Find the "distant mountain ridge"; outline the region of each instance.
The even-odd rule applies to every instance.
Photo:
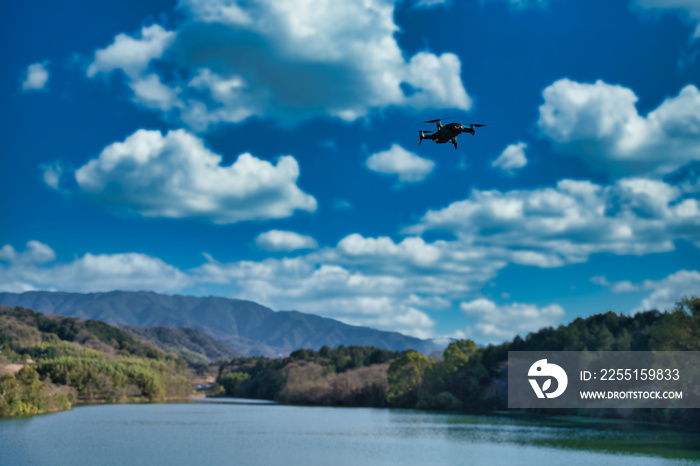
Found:
[[[179,355],[192,364],[205,364],[222,359],[230,359],[243,356],[243,354],[220,341],[213,338],[201,331],[190,328],[178,328],[158,326],[154,327],[135,327],[127,326],[122,329],[138,338],[147,341],[168,352],[173,352]]]
[[[100,320],[116,326],[190,328],[199,330],[246,355],[263,355],[271,357],[288,354],[292,351],[302,348],[320,349],[324,345],[331,347],[342,345],[374,346],[383,349],[397,350],[414,349],[426,354],[439,349],[435,343],[397,333],[349,325],[336,320],[296,311],[275,311],[254,302],[220,297],[199,297],[175,295],[165,295],[152,292],[115,291],[103,293],[83,293],[31,291],[19,294],[4,292],[0,293],[0,304],[30,308],[41,313]]]

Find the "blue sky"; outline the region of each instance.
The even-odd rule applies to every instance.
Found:
[[[628,0],[332,1],[212,0],[92,2],[17,2],[5,8],[0,30],[5,73],[0,76],[1,170],[0,290],[18,292],[35,289],[89,292],[122,289],[251,299],[278,310],[295,309],[358,324],[425,337],[469,337],[480,343],[494,342],[610,309],[626,313],[653,308],[670,309],[680,297],[700,294],[700,0]],[[434,127],[420,122],[437,118],[489,126],[459,137],[459,147],[418,141],[417,130]]]

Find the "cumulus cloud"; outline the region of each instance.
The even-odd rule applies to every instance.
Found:
[[[700,38],[700,1],[696,0],[634,0],[634,4],[638,7],[643,9],[662,12],[667,11],[677,12],[685,15],[692,21],[697,23],[693,36],[693,40]]]
[[[49,73],[46,67],[49,62],[43,62],[39,63],[30,64],[25,72],[25,76],[22,83],[22,89],[25,91],[41,90],[45,88],[49,78]]]
[[[392,175],[397,175],[399,183],[406,183],[423,181],[426,177],[434,169],[435,164],[432,160],[426,159],[406,150],[397,144],[393,144],[390,149],[371,155],[366,161],[366,166],[371,170],[380,173]]]
[[[87,76],[92,77],[100,73],[108,73],[114,70],[120,70],[133,79],[138,78],[149,65],[151,61],[161,57],[166,49],[172,44],[177,34],[173,31],[168,31],[156,24],[141,29],[139,37],[135,38],[125,34],[118,34],[110,45],[103,49],[97,50],[94,55],[94,59],[87,69]]]
[[[0,290],[20,292],[36,289],[47,289],[86,292],[109,291],[117,289],[126,290],[139,290],[170,291],[179,290],[191,283],[186,274],[159,259],[136,253],[112,254],[94,254],[88,253],[67,263],[57,263],[55,253],[48,245],[35,241],[29,241],[24,252],[18,252],[10,245],[5,245],[0,251]]]
[[[398,240],[383,236],[369,238],[355,232],[341,239],[335,247],[322,248],[294,258],[270,259],[259,262],[245,261],[224,264],[212,261],[197,268],[194,273],[203,281],[235,285],[240,297],[260,301],[277,308],[295,308],[337,318],[346,322],[395,329],[414,335],[427,336],[434,333],[431,314],[458,305],[474,323],[462,333],[483,342],[500,341],[559,322],[564,316],[564,310],[555,305],[542,307],[523,303],[502,305],[472,298],[508,264],[513,263],[542,267],[556,267],[584,261],[593,253],[636,254],[673,250],[673,240],[680,238],[700,243],[700,211],[697,200],[685,198],[681,189],[657,180],[625,178],[610,186],[602,186],[586,181],[562,180],[555,187],[512,191],[473,191],[468,199],[454,203],[443,209],[426,213],[419,223],[407,229],[408,236]],[[603,276],[596,276],[591,281],[619,292],[651,286],[626,282],[611,283]],[[429,230],[446,230],[454,233],[454,239],[429,241],[410,234],[420,234]],[[681,290],[674,288],[666,293],[674,301]]]
[[[10,245],[4,245],[0,250],[0,261],[3,261],[15,264],[39,264],[49,262],[55,259],[55,252],[47,245],[35,240],[31,240],[26,245],[25,251],[21,253],[17,251]]]
[[[182,108],[183,104],[180,100],[178,96],[181,90],[179,87],[172,88],[167,86],[162,83],[159,76],[155,74],[149,74],[132,80],[129,84],[134,93],[133,100],[149,108],[167,112],[175,108]]]
[[[294,123],[304,119],[328,115],[350,121],[366,116],[371,110],[393,106],[416,108],[454,108],[469,110],[471,101],[460,78],[461,66],[459,58],[451,53],[435,54],[423,51],[406,58],[393,35],[399,28],[394,22],[394,2],[382,0],[335,2],[275,1],[241,2],[218,0],[182,0],[177,8],[186,17],[177,30],[168,31],[158,24],[143,28],[136,36],[118,34],[111,45],[97,51],[88,71],[89,77],[122,69],[134,94],[133,100],[147,107],[162,111],[168,117],[174,115],[195,130],[204,130],[211,125],[223,122],[236,123],[252,116],[272,117],[283,123]]]
[[[206,148],[202,140],[184,130],[173,130],[164,135],[158,131],[138,130],[123,141],[110,144],[100,154],[75,172],[75,179],[82,194],[88,198],[111,209],[130,212],[147,217],[199,218],[222,224],[250,220],[261,220],[290,217],[295,210],[316,211],[317,205],[315,198],[301,191],[296,183],[300,173],[297,161],[291,156],[281,156],[275,164],[259,159],[248,153],[241,154],[230,166],[221,166],[222,157]]]
[[[700,201],[683,197],[681,190],[661,181],[625,177],[611,186],[600,186],[588,181],[560,180],[555,187],[501,192],[497,190],[485,191],[473,190],[467,199],[455,202],[442,209],[427,211],[418,224],[404,230],[414,234],[432,230],[451,231],[465,244],[500,249],[503,258],[518,264],[552,267],[585,261],[591,254],[605,252],[617,254],[641,254],[674,250],[673,239],[686,239],[700,246]]]
[[[700,159],[700,91],[693,85],[685,86],[677,96],[668,98],[645,116],[640,115],[636,108],[637,97],[631,89],[616,85],[611,85],[599,80],[592,84],[560,79],[543,90],[544,103],[539,109],[539,127],[543,135],[552,140],[558,149],[578,156],[592,165],[605,168],[615,175],[635,174],[662,175],[670,173],[686,164]]]
[[[176,31],[168,31],[159,25],[156,24],[142,28],[137,38],[122,33],[117,35],[112,43],[106,47],[95,52],[93,61],[87,69],[87,75],[92,78],[99,74],[107,75],[116,70],[120,70],[125,74],[127,82],[134,94],[133,101],[152,109],[160,110],[166,113],[177,108],[183,109],[186,105],[179,98],[181,88],[176,85],[171,87],[163,83],[159,75],[149,70],[151,62],[162,57],[165,52],[173,43],[177,35]]]
[[[529,332],[538,330],[558,323],[565,313],[563,308],[559,304],[554,304],[540,308],[534,304],[515,303],[499,306],[494,302],[484,298],[460,303],[460,308],[465,316],[475,321],[468,334],[476,336],[481,341],[492,343],[498,343],[518,335],[524,336]]]
[[[523,168],[527,163],[527,159],[525,155],[525,151],[527,148],[527,144],[523,142],[518,142],[518,143],[507,146],[498,158],[492,162],[492,167],[496,167],[499,168],[507,173],[512,174],[517,170]]]
[[[159,291],[179,291],[190,286],[222,285],[226,287],[234,297],[256,301],[276,309],[295,309],[338,319],[347,323],[397,331],[420,337],[435,336],[433,313],[460,308],[470,323],[461,333],[480,342],[496,342],[558,323],[564,318],[564,311],[557,305],[544,306],[522,303],[500,305],[486,299],[474,299],[482,288],[510,263],[520,260],[535,266],[552,266],[548,253],[529,246],[532,234],[520,225],[511,226],[522,232],[523,242],[514,241],[505,244],[483,241],[494,228],[487,225],[482,238],[457,233],[454,240],[438,240],[429,242],[418,236],[408,236],[398,242],[388,237],[366,237],[356,233],[341,239],[335,247],[318,248],[294,257],[269,258],[261,261],[218,262],[208,254],[206,263],[189,270],[182,271],[156,258],[136,253],[112,254],[87,254],[67,263],[56,262],[55,254],[48,245],[31,241],[21,253],[8,244],[0,249],[0,289],[15,291],[34,289],[52,289],[90,291],[105,291],[111,289],[153,289]],[[640,308],[670,308],[679,297],[696,293],[700,274],[696,271],[681,271],[662,280],[638,283],[624,282],[611,283],[603,276],[592,277],[591,281],[614,291],[649,290],[650,294]],[[572,237],[569,242],[588,251],[602,249],[591,244],[577,245]],[[292,232],[282,232],[285,240],[275,243],[281,248]],[[569,263],[567,256],[561,256],[559,264]],[[272,244],[274,235],[264,235]],[[627,253],[637,253],[633,247]]]
[[[257,236],[255,241],[257,246],[262,249],[270,251],[291,251],[303,249],[317,249],[318,245],[314,238],[291,231],[271,230]]]
[[[433,336],[435,324],[430,313],[450,308],[455,300],[476,292],[487,281],[493,279],[499,269],[505,267],[507,263],[491,256],[487,250],[444,241],[429,243],[418,237],[409,237],[397,242],[387,237],[371,238],[354,233],[345,237],[333,248],[322,248],[298,257],[224,263],[212,260],[193,270],[192,274],[198,281],[234,285],[237,297],[260,302],[277,309],[296,309],[335,318],[351,324],[374,326],[386,330],[394,330],[421,337]]]
[[[441,252],[439,246],[428,244],[421,238],[417,237],[409,237],[397,244],[389,237],[368,238],[356,233],[347,236],[340,241],[337,246],[337,251],[348,257],[356,258],[360,257],[385,258],[395,260],[404,260],[416,265],[428,265],[435,264],[441,257]]]
[[[293,308],[336,318],[350,324],[367,325],[387,330],[394,330],[420,337],[434,336],[434,323],[429,313],[449,308],[456,297],[465,296],[481,288],[484,282],[494,278],[498,269],[507,264],[490,257],[487,251],[467,249],[458,244],[443,242],[427,243],[420,238],[408,237],[397,243],[388,237],[370,238],[357,234],[351,234],[341,240],[335,248],[325,248],[296,258],[268,259],[260,262],[244,261],[225,264],[212,261],[196,269],[196,273],[202,280],[220,283],[235,283],[240,292],[239,297],[265,303],[276,308]]]
[[[693,296],[700,297],[700,272],[695,270],[680,270],[660,280],[645,280],[637,285],[630,282],[620,282],[628,284],[629,290],[619,290],[624,291],[651,290],[651,294],[642,300],[639,306],[635,308],[633,312],[650,310],[654,309],[662,311],[667,310],[671,310],[675,308],[675,303],[683,297],[689,297]]]

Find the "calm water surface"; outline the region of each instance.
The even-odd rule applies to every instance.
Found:
[[[185,465],[208,464],[263,465],[432,465],[446,464],[495,465],[503,464],[564,465],[659,465],[700,464],[700,436],[687,433],[619,424],[583,423],[571,421],[534,422],[503,417],[418,412],[407,410],[321,408],[262,405],[185,403],[179,404],[81,406],[67,412],[17,419],[0,420],[0,465]]]

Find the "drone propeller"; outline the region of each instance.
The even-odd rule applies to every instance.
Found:
[[[424,121],[424,123],[434,123],[439,122],[444,119],[436,119],[432,120]]]
[[[488,125],[485,124],[470,124],[471,126],[478,127],[483,127]]]

